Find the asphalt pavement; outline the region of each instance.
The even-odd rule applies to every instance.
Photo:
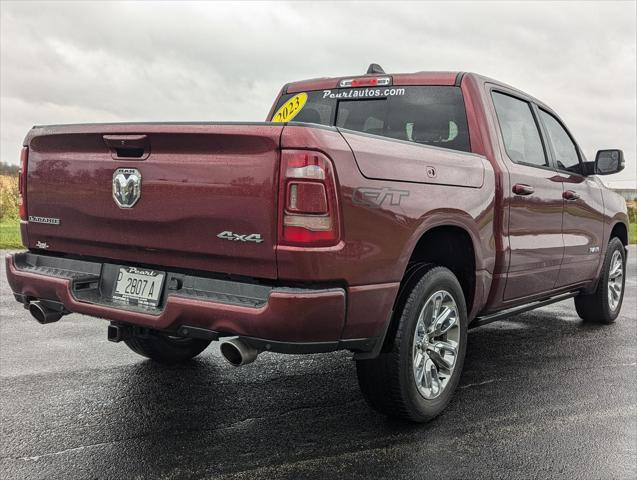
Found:
[[[627,290],[620,318],[611,326],[585,324],[577,317],[572,299],[470,331],[467,358],[460,386],[445,413],[427,425],[413,425],[387,419],[368,408],[358,390],[354,363],[346,352],[308,356],[288,356],[264,353],[252,366],[232,368],[221,359],[215,344],[193,362],[175,367],[158,366],[134,354],[124,345],[106,341],[106,321],[73,314],[51,325],[38,325],[13,298],[4,275],[4,261],[0,273],[0,479],[125,479],[238,478],[242,479],[317,478],[437,478],[460,479],[494,478],[637,479],[637,315],[636,248],[630,246]]]

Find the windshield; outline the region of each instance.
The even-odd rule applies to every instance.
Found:
[[[443,86],[407,86],[405,87],[379,87],[323,90],[284,95],[278,100],[273,119],[277,120],[313,123],[332,126],[423,144],[463,151],[470,151],[470,147],[466,115],[461,91],[459,87]],[[277,115],[284,108],[286,116]]]

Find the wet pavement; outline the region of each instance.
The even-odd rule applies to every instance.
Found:
[[[412,425],[386,419],[368,408],[358,390],[354,364],[346,352],[308,356],[261,355],[254,364],[235,370],[221,359],[215,344],[193,362],[176,367],[158,366],[130,352],[126,346],[106,341],[107,322],[73,314],[54,324],[40,326],[13,300],[2,269],[0,273],[0,479],[125,478],[154,479],[193,478],[468,478],[496,478],[633,479],[637,477],[637,361],[636,248],[631,246],[626,298],[620,318],[614,326],[587,325],[576,316],[572,299],[471,331],[462,382],[446,412],[427,425]]]

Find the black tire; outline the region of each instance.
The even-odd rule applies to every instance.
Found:
[[[574,298],[576,310],[580,318],[588,322],[593,322],[606,324],[610,324],[614,322],[619,314],[623,301],[626,273],[626,254],[625,249],[622,243],[617,237],[613,237],[610,241],[605,255],[596,289],[592,294],[580,294]],[[618,302],[615,308],[611,308],[609,300],[609,282],[612,266],[612,259],[617,251],[621,257],[622,265],[621,291]]]
[[[388,416],[416,422],[426,422],[440,414],[448,404],[459,382],[466,351],[467,335],[467,314],[464,296],[460,284],[452,272],[446,268],[430,265],[425,268],[420,279],[405,295],[406,301],[398,305],[394,320],[398,322],[396,332],[392,343],[387,350],[374,359],[368,360],[360,360],[356,362],[358,381],[364,397],[371,407]],[[419,316],[427,301],[440,291],[446,291],[452,296],[457,308],[456,322],[458,331],[454,333],[458,339],[455,364],[446,384],[436,398],[425,398],[417,386],[414,365],[415,348],[413,343]]]
[[[178,363],[188,361],[202,352],[210,344],[209,340],[186,338],[172,337],[156,332],[151,333],[133,334],[124,340],[125,343],[131,350],[140,355],[161,363],[170,364]]]

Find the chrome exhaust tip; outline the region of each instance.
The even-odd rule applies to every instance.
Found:
[[[29,304],[29,311],[34,318],[41,324],[46,324],[55,322],[59,320],[63,316],[63,312],[56,311],[47,307],[40,301],[34,301]]]
[[[227,362],[236,367],[249,364],[255,361],[259,353],[260,352],[240,339],[231,339],[233,340],[223,341],[220,346],[220,350],[222,355]]]

